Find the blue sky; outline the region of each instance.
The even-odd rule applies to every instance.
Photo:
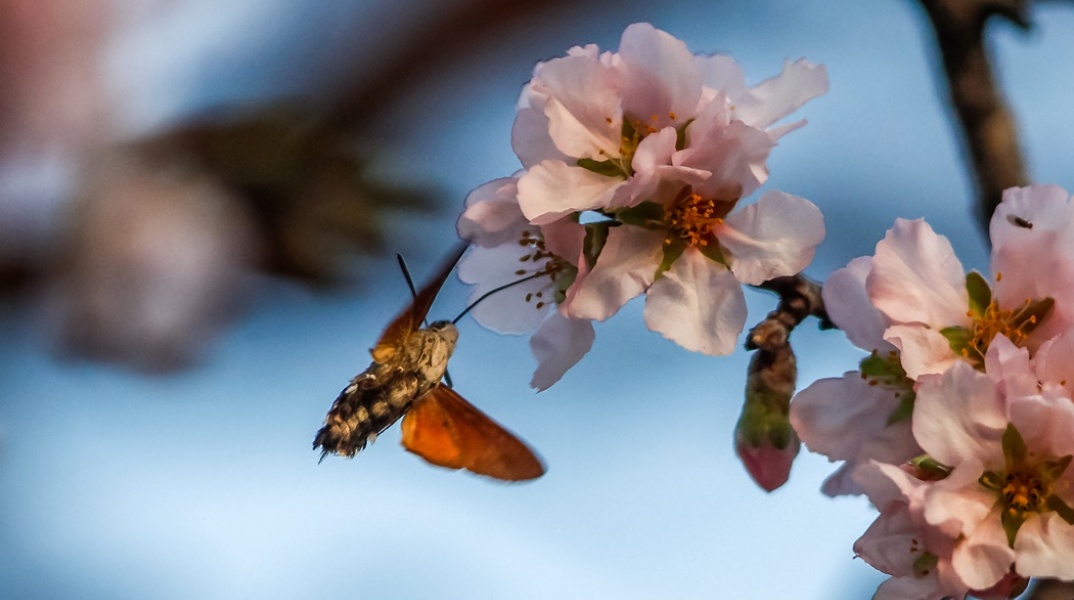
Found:
[[[556,386],[537,396],[526,387],[533,366],[526,338],[494,336],[465,320],[451,369],[457,390],[536,446],[550,467],[547,476],[531,484],[505,486],[429,467],[399,447],[395,429],[355,460],[318,459],[309,445],[337,391],[369,362],[366,349],[409,294],[392,261],[387,259],[364,290],[324,295],[276,281],[264,281],[254,310],[221,338],[200,368],[163,379],[99,365],[55,362],[45,351],[31,305],[0,312],[0,428],[0,597],[32,599],[429,598],[797,598],[802,600],[865,597],[881,579],[852,554],[851,545],[874,517],[863,498],[827,499],[817,490],[832,466],[803,452],[787,486],[770,495],[756,489],[734,457],[730,438],[744,386],[746,352],[721,359],[690,354],[644,328],[638,302],[598,327],[594,351]],[[829,233],[808,273],[818,279],[872,248],[896,217],[924,217],[951,240],[967,267],[984,268],[987,256],[969,209],[970,186],[932,60],[930,34],[914,2],[683,2],[671,7],[631,0],[598,9],[588,4],[515,32],[398,97],[390,114],[367,127],[378,143],[377,165],[383,172],[438,185],[445,207],[440,217],[399,226],[424,238],[408,249],[417,280],[435,266],[437,250],[451,244],[454,218],[468,189],[518,169],[509,138],[517,93],[536,62],[588,41],[613,49],[627,23],[646,20],[686,41],[694,51],[733,53],[753,83],[777,73],[784,59],[804,58],[827,65],[832,90],[800,111],[811,123],[784,138],[770,160],[771,178],[765,186],[809,198],[824,210]],[[410,1],[393,14],[387,2],[317,5],[288,0],[265,12],[254,2],[179,4],[117,41],[110,58],[116,87],[130,105],[128,128],[139,132],[216,102],[301,90],[302,62],[319,60],[338,42],[360,55],[363,31],[381,53],[405,41],[406,16],[445,4]],[[1069,169],[1074,11],[1051,7],[1036,11],[1037,30],[1028,37],[1003,26],[994,29],[999,72],[1017,116],[1034,180],[1074,188]],[[808,321],[795,334],[802,384],[854,368],[860,356],[838,332],[820,332]],[[454,316],[465,302],[464,287],[452,281],[432,312]],[[771,297],[750,292],[750,323],[772,308]]]

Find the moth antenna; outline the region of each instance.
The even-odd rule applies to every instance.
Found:
[[[458,321],[480,303],[487,298],[494,294],[514,286],[533,279],[541,275],[541,273],[535,273],[526,277],[500,286],[485,293],[468,306],[450,322],[456,325]]]
[[[403,257],[400,253],[396,253],[397,262],[404,277],[408,287],[412,295],[412,299],[417,300],[417,292],[411,275]],[[426,317],[423,321],[423,324],[428,328],[428,321]]]
[[[453,388],[453,383],[450,374],[446,368],[445,367],[444,378],[445,382],[448,387]]]

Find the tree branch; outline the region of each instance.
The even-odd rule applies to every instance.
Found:
[[[971,159],[978,194],[977,215],[987,235],[989,221],[1006,188],[1025,185],[1027,181],[1016,127],[1010,112],[996,86],[983,38],[984,27],[991,16],[999,15],[1026,30],[1029,26],[1026,14],[1027,0],[920,0],[933,26],[941,55],[950,95],[961,126],[965,147]]]

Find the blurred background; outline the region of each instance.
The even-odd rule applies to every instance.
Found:
[[[827,65],[832,90],[797,113],[811,121],[773,151],[767,186],[808,198],[825,212],[829,234],[807,274],[819,278],[872,249],[896,217],[924,217],[949,238],[967,267],[986,268],[986,246],[972,216],[972,193],[924,13],[911,0],[799,2],[508,2],[501,0],[362,0],[326,2],[234,0],[0,0],[0,599],[459,598],[867,598],[881,579],[850,548],[875,515],[863,498],[827,499],[817,490],[833,465],[803,452],[787,485],[769,495],[755,487],[733,454],[731,436],[745,382],[746,352],[719,359],[690,354],[644,328],[639,301],[598,327],[594,350],[555,387],[537,396],[526,386],[534,366],[526,338],[495,336],[465,319],[451,369],[457,390],[538,448],[550,470],[534,484],[504,485],[428,466],[399,447],[396,427],[354,461],[330,457],[319,465],[310,443],[336,393],[369,362],[367,349],[409,296],[391,253],[402,252],[420,282],[455,239],[454,221],[470,188],[519,168],[509,142],[516,98],[536,62],[589,42],[614,51],[625,25],[645,20],[686,41],[693,51],[732,53],[752,84],[778,73],[784,59],[804,58]],[[1033,180],[1072,188],[1069,101],[1074,95],[1074,9],[1048,4],[1035,10],[1030,34],[999,24],[990,31],[999,78],[1015,112]],[[854,368],[860,356],[838,331],[822,332],[809,320],[795,332],[801,385]],[[461,311],[468,292],[452,280],[432,310],[439,319]],[[751,324],[775,306],[773,297],[749,292]]]

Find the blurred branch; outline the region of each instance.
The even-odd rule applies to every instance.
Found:
[[[541,15],[563,8],[575,8],[589,1],[545,0],[541,2],[516,2],[512,0],[460,0],[446,5],[451,7],[410,32],[405,42],[398,45],[397,52],[383,53],[380,66],[371,77],[358,82],[351,90],[343,94],[343,100],[332,111],[335,125],[342,129],[357,129],[369,120],[371,116],[388,107],[410,86],[442,70],[445,64],[458,60],[463,55],[478,48],[487,40],[502,38],[503,32],[513,26],[547,21]]]
[[[1026,12],[1028,0],[919,0],[933,25],[942,58],[951,100],[956,110],[966,146],[971,158],[978,195],[977,213],[986,233],[992,213],[1001,200],[1003,190],[1010,187],[1025,185],[1027,181],[1015,123],[996,85],[983,38],[984,29],[989,18],[995,15],[1002,16],[1024,30],[1030,28]]]

